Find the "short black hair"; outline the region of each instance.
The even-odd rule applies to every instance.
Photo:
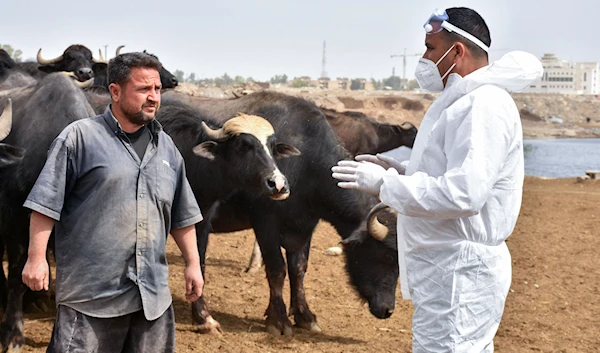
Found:
[[[449,18],[448,22],[472,35],[489,47],[491,44],[491,39],[489,29],[483,18],[475,11],[469,8],[462,7],[446,8],[446,12]],[[468,39],[456,33],[454,33],[444,30],[445,38],[450,41],[463,43],[471,52],[474,57],[488,57],[487,52]]]
[[[122,85],[130,79],[130,73],[133,68],[149,68],[154,69],[160,72],[162,66],[156,56],[140,52],[131,52],[118,55],[109,61],[108,68],[108,78],[109,84],[116,83]]]

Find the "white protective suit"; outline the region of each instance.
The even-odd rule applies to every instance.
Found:
[[[415,310],[413,317],[413,352],[493,352],[493,340],[503,313],[505,300],[511,283],[511,258],[505,241],[514,229],[521,206],[524,171],[522,129],[518,110],[508,91],[521,91],[542,75],[542,65],[533,55],[522,52],[510,52],[499,60],[464,77],[451,73],[444,90],[426,113],[419,130],[405,175],[400,175],[392,168],[385,173],[380,191],[381,201],[398,211],[398,243],[402,294],[405,299],[412,299]]]

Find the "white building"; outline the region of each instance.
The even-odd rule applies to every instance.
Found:
[[[526,91],[529,93],[546,93],[569,94],[600,94],[600,65],[596,62],[570,62],[558,59],[554,54],[545,54],[541,59],[544,70],[543,76],[531,85]]]

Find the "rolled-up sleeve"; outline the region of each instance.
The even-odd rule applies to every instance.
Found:
[[[201,212],[190,185],[186,176],[185,164],[182,156],[178,154],[177,184],[173,202],[171,216],[172,218],[171,229],[177,229],[182,228],[201,222],[203,219]]]
[[[47,216],[59,222],[64,203],[68,182],[71,178],[73,173],[71,153],[65,134],[60,134],[53,142],[48,153],[46,162],[23,206]]]

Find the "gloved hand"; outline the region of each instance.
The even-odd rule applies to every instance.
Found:
[[[357,155],[355,158],[356,161],[365,161],[377,164],[381,166],[386,169],[393,168],[401,175],[404,175],[406,168],[398,161],[392,157],[381,154],[374,155],[366,154],[361,155]]]
[[[386,170],[380,165],[368,162],[360,162],[343,160],[338,162],[337,166],[332,167],[332,177],[342,181],[337,184],[340,188],[356,189],[367,192],[374,195],[379,195],[380,189],[383,182],[382,178]]]

